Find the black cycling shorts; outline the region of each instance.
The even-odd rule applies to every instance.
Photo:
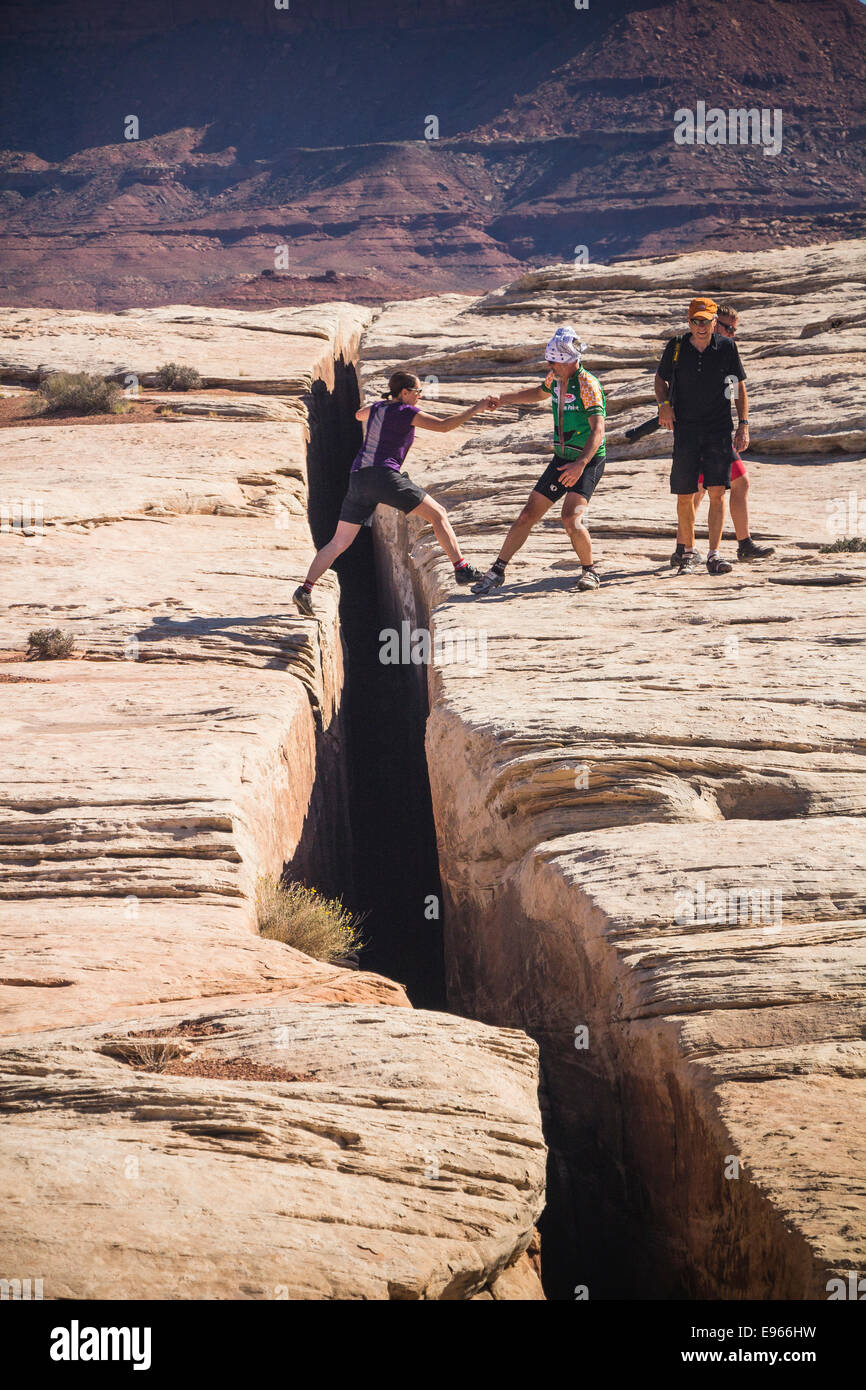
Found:
[[[586,465],[578,481],[570,487],[565,487],[558,476],[561,470],[569,465],[569,461],[554,457],[532,489],[554,502],[568,492],[577,493],[589,501],[604,472],[605,466],[605,457],[597,453]]]
[[[706,488],[716,486],[731,487],[731,468],[735,455],[730,429],[722,431],[677,424],[674,431],[673,457],[670,478],[670,492],[680,495],[697,492],[700,486]]]
[[[370,521],[377,505],[384,504],[406,513],[413,511],[428,495],[404,473],[386,466],[372,465],[357,470],[350,474],[349,486],[341,508],[339,519],[353,524],[363,525]]]

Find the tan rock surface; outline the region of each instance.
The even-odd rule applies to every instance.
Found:
[[[0,620],[0,650],[7,654],[1,729],[11,744],[0,832],[0,898],[6,963],[0,984],[5,1029],[42,1028],[190,999],[313,990],[312,997],[408,1003],[399,985],[371,975],[329,968],[256,935],[252,899],[258,874],[279,872],[323,813],[314,792],[320,757],[316,728],[326,725],[338,750],[343,666],[334,580],[322,586],[320,623],[301,621],[289,598],[311,546],[306,518],[306,406],[296,394],[288,423],[192,421],[130,425],[111,431],[89,423],[3,431],[2,496],[38,504],[43,525],[30,537],[8,528],[0,532],[7,602]],[[333,352],[352,351],[364,312],[347,309],[314,324],[306,312],[292,333],[289,314],[280,314],[277,337],[297,367],[333,382]],[[30,630],[58,625],[75,637],[74,660],[22,664]],[[136,316],[60,315],[72,342],[82,336],[96,354]],[[244,317],[220,314],[220,351],[230,356],[232,332],[245,341]],[[173,313],[162,309],[148,330],[153,344]],[[262,344],[271,337],[261,324],[253,339]]]
[[[152,403],[169,418],[180,415],[214,419],[272,420],[306,422],[306,413],[298,398],[260,397],[235,391],[195,391],[168,393],[159,391],[139,390],[139,399]]]
[[[81,422],[69,427],[47,426],[10,427],[4,431],[2,474],[4,490],[29,485],[31,497],[42,501],[45,527],[74,523],[88,525],[120,520],[129,515],[209,514],[271,517],[272,527],[282,508],[305,519],[306,474],[303,462],[307,433],[300,423],[257,422],[253,430],[234,422],[183,422],[128,423],[112,432],[110,440],[104,439],[105,427]],[[37,455],[41,463],[35,477],[32,464]]]
[[[422,376],[439,376],[441,392],[468,381],[482,390],[508,376],[522,377],[543,366],[543,345],[557,324],[574,320],[590,347],[586,365],[602,375],[610,407],[609,439],[624,444],[622,432],[654,413],[652,372],[667,338],[684,329],[685,309],[695,286],[709,286],[719,299],[734,299],[742,315],[741,338],[753,389],[753,454],[761,456],[866,452],[866,433],[860,375],[866,344],[865,242],[852,240],[821,247],[739,255],[696,252],[659,261],[651,259],[607,266],[558,266],[532,272],[479,301],[455,294],[388,306],[364,341],[364,359],[368,369],[395,356]],[[629,449],[628,458],[669,457],[670,440],[660,433]],[[528,430],[503,440],[525,455]],[[537,429],[530,437],[542,452],[549,452]],[[809,361],[823,364],[818,372],[809,370]],[[790,409],[793,394],[798,402],[795,417]]]
[[[377,975],[323,964],[256,933],[253,897],[258,876],[294,863],[339,877],[347,854],[342,648],[333,575],[318,586],[316,622],[299,618],[290,597],[313,552],[307,517],[308,393],[335,390],[335,355],[351,361],[367,310],[333,309],[253,315],[179,308],[112,316],[17,312],[10,373],[30,376],[40,364],[106,372],[127,366],[142,377],[172,357],[233,390],[243,417],[102,426],[80,423],[2,431],[0,552],[6,601],[0,616],[1,731],[7,751],[0,825],[0,1071],[6,1078],[3,1168],[12,1197],[0,1236],[0,1264],[11,1272],[37,1261],[48,1297],[469,1298],[519,1264],[543,1202],[544,1148],[538,1123],[536,1050],[526,1037],[437,1014],[413,1014],[402,985]],[[106,1034],[183,1024],[208,1004],[205,1071],[192,1076],[142,1073],[98,1050]],[[76,638],[72,660],[25,662],[28,633],[57,625]],[[539,1284],[511,1272],[496,1297],[542,1297]],[[267,420],[251,408],[249,391],[266,391]],[[141,1182],[124,1183],[127,1158],[140,1166]],[[8,524],[17,506],[35,525]],[[316,1080],[282,1084],[288,1054],[290,1075]]]
[[[99,373],[123,378],[132,373],[143,387],[153,385],[156,371],[169,361],[198,368],[204,386],[291,396],[307,391],[316,377],[332,384],[334,352],[351,358],[371,311],[344,304],[247,312],[176,305],[150,309],[129,309],[117,314],[84,313],[77,310],[6,309],[0,341],[0,380],[33,380],[44,370]]]
[[[0,1060],[3,1162],[28,1175],[26,1187],[11,1184],[0,1222],[0,1249],[15,1251],[16,1267],[41,1270],[46,1298],[465,1299],[491,1285],[530,1241],[543,1198],[545,1152],[535,1107],[534,1046],[526,1036],[435,1013],[343,1005],[281,1003],[269,1008],[166,1016],[154,1036],[165,1041],[129,1040],[127,1024],[11,1037]],[[523,1268],[510,1274],[495,1297],[539,1299],[540,1287]],[[185,1074],[142,1070],[132,1062],[173,1053]],[[75,1258],[70,1260],[69,1231],[75,1231]]]
[[[457,591],[429,530],[385,512],[375,523],[394,610],[440,635],[474,634],[487,662],[430,665],[427,749],[446,897],[450,1001],[471,1016],[527,1030],[538,1041],[555,1127],[553,1169],[562,1190],[565,1275],[600,1297],[607,1291],[718,1297],[823,1298],[831,1271],[862,1268],[866,1254],[864,1009],[866,981],[862,738],[865,556],[818,552],[839,534],[863,534],[865,245],[849,242],[820,249],[541,270],[478,302],[454,296],[387,306],[368,331],[363,350],[368,389],[406,361],[448,402],[538,381],[544,342],[559,322],[574,322],[610,397],[612,420],[607,469],[589,512],[604,583],[597,595],[571,591],[576,562],[553,509],[508,569],[507,587],[481,602]],[[681,328],[689,295],[707,289],[737,304],[752,405],[751,512],[754,533],[778,545],[772,562],[679,581],[669,568],[673,510],[668,489],[670,435],[622,448],[620,431],[651,414],[652,372],[665,337]],[[550,408],[482,416],[459,436],[418,436],[409,472],[447,506],[470,559],[486,567],[550,454]],[[688,921],[682,906],[703,894],[725,920]]]

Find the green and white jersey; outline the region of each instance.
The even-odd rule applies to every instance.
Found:
[[[551,370],[541,387],[551,396],[554,422],[554,455],[567,461],[577,458],[586,446],[590,434],[592,417],[606,418],[606,397],[599,379],[581,367],[564,385]],[[606,446],[604,438],[596,456],[606,458]]]

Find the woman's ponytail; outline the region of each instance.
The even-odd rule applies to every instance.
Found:
[[[395,371],[389,379],[388,390],[382,393],[384,399],[398,399],[403,389],[414,390],[420,382],[415,375],[402,371]]]

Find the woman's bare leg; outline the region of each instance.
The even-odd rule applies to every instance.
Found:
[[[318,551],[309,569],[305,583],[312,586],[330,567],[336,559],[352,544],[360,529],[360,525],[343,521],[339,521],[333,537],[327,544]]]
[[[428,495],[410,514],[414,516],[419,516],[430,523],[436,536],[437,540],[452,564],[456,565],[462,560],[462,551],[445,509]]]

